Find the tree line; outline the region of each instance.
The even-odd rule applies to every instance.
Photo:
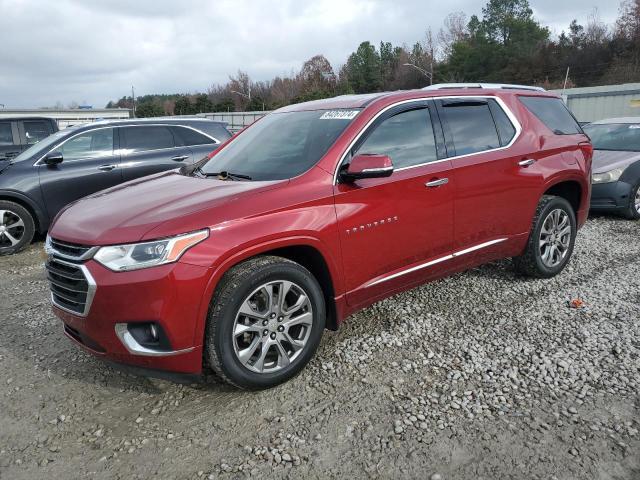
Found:
[[[147,95],[136,98],[136,116],[182,115],[211,112],[272,110],[288,104],[346,94],[420,88],[431,83],[452,82],[492,82],[530,84],[551,88],[569,87],[631,82],[640,80],[640,0],[625,0],[620,4],[618,18],[612,26],[600,21],[595,9],[584,26],[573,20],[567,28],[553,39],[549,28],[537,21],[527,0],[489,0],[479,17],[474,15],[469,18],[462,11],[448,14],[438,32],[427,29],[425,38],[410,46],[382,42],[377,46],[367,41],[362,42],[337,71],[323,55],[317,55],[304,62],[299,72],[288,76],[278,76],[268,81],[253,81],[246,72],[240,71],[225,84],[212,85],[206,93]],[[133,108],[132,97],[126,96],[108,103],[107,107]]]

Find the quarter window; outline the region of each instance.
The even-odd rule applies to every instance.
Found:
[[[32,145],[49,136],[50,132],[46,122],[38,121],[24,121],[23,123],[25,134],[27,144]]]
[[[128,127],[120,128],[124,138],[124,147],[130,152],[164,149],[165,148],[173,148],[175,145],[173,136],[168,127],[162,126],[136,126],[134,127]]]
[[[428,108],[419,108],[399,113],[384,120],[378,125],[357,150],[357,154],[371,154],[386,155],[390,157],[396,169],[427,163],[437,159],[436,145],[433,127]]]
[[[502,108],[497,103],[495,100],[489,100],[489,104],[491,112],[497,128],[500,139],[500,142],[502,146],[508,145],[514,137],[516,132],[515,128]]]
[[[65,160],[69,160],[109,156],[113,154],[113,128],[104,128],[97,130],[86,132],[70,139],[66,142],[58,149],[62,154]]]
[[[12,145],[14,144],[13,140],[13,136],[12,132],[11,123],[6,122],[4,123],[0,123],[0,145]]]
[[[525,106],[554,133],[558,135],[573,134],[578,134],[583,132],[580,126],[561,99],[552,97],[532,97],[520,96],[520,99]]]
[[[484,102],[477,103],[466,101],[447,103],[443,105],[444,112],[453,140],[456,155],[464,155],[494,149],[500,147],[500,140],[498,134],[488,103]]]
[[[211,144],[217,143],[212,139],[193,129],[180,126],[176,127],[171,127],[173,132],[176,137],[177,142],[184,146],[191,146]]]

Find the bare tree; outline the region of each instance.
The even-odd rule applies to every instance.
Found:
[[[443,56],[448,57],[451,53],[453,45],[457,42],[462,40],[466,37],[468,20],[467,15],[463,12],[455,12],[448,14],[444,21],[444,26],[439,30],[438,39]]]

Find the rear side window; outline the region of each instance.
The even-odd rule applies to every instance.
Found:
[[[533,97],[519,96],[520,100],[527,108],[532,113],[557,135],[563,135],[583,133],[581,128],[562,100],[558,98],[542,97]]]
[[[500,138],[500,142],[503,147],[509,144],[515,135],[516,131],[514,126],[503,109],[499,106],[495,100],[489,100],[490,109]]]
[[[128,151],[133,152],[171,148],[175,147],[174,139],[172,134],[168,127],[164,126],[133,126],[131,127],[125,127],[121,129],[124,139],[124,146]]]
[[[211,144],[215,144],[214,140],[193,129],[180,126],[170,127],[176,137],[176,142],[184,146],[191,146]]]
[[[496,127],[489,106],[487,102],[456,101],[442,104],[448,126],[453,139],[456,155],[465,155],[498,148],[501,146]]]
[[[24,121],[23,123],[27,144],[31,145],[36,143],[45,138],[50,134],[49,128],[46,122],[40,121]]]
[[[11,123],[7,122],[2,122],[4,123],[0,123],[0,145],[13,145],[13,137]]]
[[[433,128],[428,108],[420,108],[399,113],[386,119],[375,128],[358,149],[357,154],[371,154],[386,155],[390,157],[395,168],[400,168],[423,164],[437,159],[436,145]]]

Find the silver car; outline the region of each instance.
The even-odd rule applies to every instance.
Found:
[[[608,211],[620,214],[630,219],[640,219],[640,117],[626,117],[624,118],[615,118],[598,121],[583,127],[585,132],[591,139],[594,146],[591,206],[591,210],[600,211]]]

